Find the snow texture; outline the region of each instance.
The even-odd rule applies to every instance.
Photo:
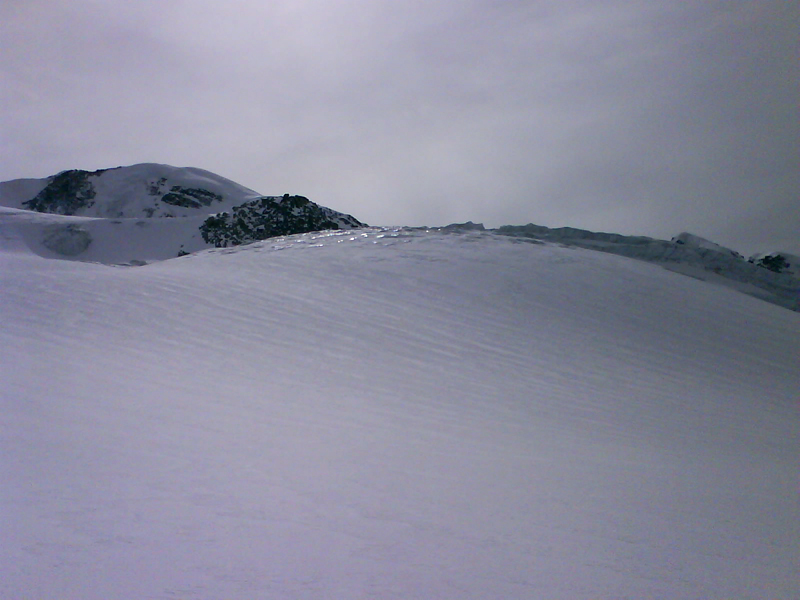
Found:
[[[530,598],[800,598],[800,503],[798,499],[800,314],[630,258],[522,236],[510,237],[477,228],[441,230],[372,228],[281,237],[234,248],[210,250],[133,269],[34,255],[26,235],[61,218],[92,231],[87,253],[105,251],[94,221],[8,210],[0,228],[0,528],[0,597],[105,599]]]

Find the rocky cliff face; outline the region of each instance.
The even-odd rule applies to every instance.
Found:
[[[291,196],[286,194],[282,197],[264,197],[244,203],[233,208],[231,212],[224,212],[210,217],[199,227],[204,241],[217,247],[224,247],[245,244],[272,237],[330,229],[343,229],[367,226],[350,215],[340,213],[314,203],[302,196]]]
[[[84,209],[93,206],[96,193],[90,177],[104,171],[93,172],[81,170],[68,170],[51,177],[45,187],[33,198],[22,203],[23,207],[39,212],[66,215],[73,215]]]

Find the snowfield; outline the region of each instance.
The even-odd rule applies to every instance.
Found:
[[[43,258],[10,229],[0,237],[0,540],[0,598],[314,599],[697,598],[800,598],[800,504],[798,494],[800,447],[800,314],[630,258],[487,232],[372,228],[291,236],[134,267]]]

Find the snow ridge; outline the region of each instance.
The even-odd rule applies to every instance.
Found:
[[[532,224],[522,226],[504,226],[497,229],[498,234],[544,241],[605,252],[654,263],[670,270],[712,283],[725,286],[792,310],[800,311],[800,277],[797,272],[789,268],[776,271],[766,267],[763,262],[749,261],[734,251],[689,233],[682,233],[668,241],[641,236],[627,236],[619,234],[601,233],[567,227],[553,229]],[[800,264],[792,255],[786,254],[786,263]]]

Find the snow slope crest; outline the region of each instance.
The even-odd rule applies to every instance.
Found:
[[[684,232],[667,241],[647,237],[595,232],[567,227],[553,229],[532,224],[522,226],[503,226],[497,230],[500,234],[601,251],[657,264],[669,270],[711,283],[724,286],[795,311],[800,310],[800,278],[790,269],[770,268],[770,265],[782,266],[778,259],[767,259],[766,263],[746,259],[737,252],[696,235]]]
[[[671,239],[673,243],[684,245],[695,248],[728,254],[740,259],[743,258],[739,253],[701,237],[687,232],[683,232]]]

